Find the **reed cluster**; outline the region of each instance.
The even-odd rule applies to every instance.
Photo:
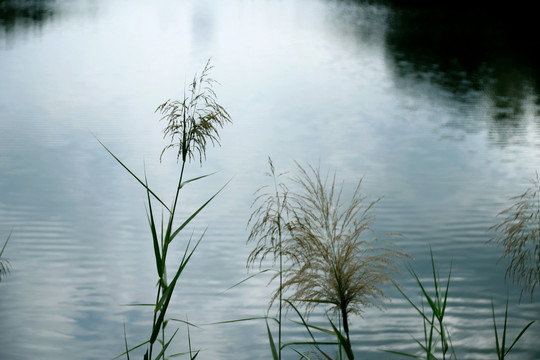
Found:
[[[268,311],[278,302],[278,318],[269,315],[221,322],[231,323],[264,319],[273,360],[281,360],[283,349],[289,349],[302,359],[355,359],[350,331],[351,315],[362,315],[367,307],[385,308],[384,286],[392,282],[422,318],[425,339],[413,339],[421,348],[414,354],[387,350],[390,354],[428,360],[457,358],[446,323],[447,303],[451,278],[451,267],[446,282],[442,283],[431,253],[433,277],[433,290],[429,290],[410,266],[409,271],[421,289],[422,305],[417,305],[398,285],[392,277],[402,270],[401,262],[411,257],[390,242],[398,233],[379,238],[373,233],[374,208],[380,199],[370,200],[361,192],[362,179],[358,181],[352,195],[344,196],[342,184],[336,182],[336,175],[323,174],[318,167],[296,163],[296,174],[278,173],[269,157],[270,183],[257,191],[248,225],[251,229],[247,242],[255,245],[247,260],[247,268],[261,267],[265,260],[271,260],[273,265],[275,274],[271,280],[280,282],[270,298]],[[195,324],[166,316],[178,282],[202,238],[196,240],[183,236],[183,230],[223,189],[217,191],[193,213],[178,224],[176,217],[180,191],[188,184],[209,175],[184,180],[186,164],[194,160],[205,161],[207,144],[219,144],[219,130],[231,120],[229,114],[218,102],[213,87],[216,82],[208,76],[212,67],[208,61],[200,76],[196,75],[181,100],[168,100],[156,109],[166,123],[163,136],[171,141],[163,150],[177,149],[177,160],[180,164],[179,178],[171,204],[167,205],[149,186],[146,177],[137,176],[103,144],[112,157],[146,190],[148,219],[157,275],[155,301],[151,304],[132,304],[138,306],[151,306],[153,310],[148,339],[130,348],[124,335],[125,351],[117,357],[129,358],[135,349],[144,348],[144,360],[158,360],[184,355],[194,360],[201,352],[192,349],[189,328]],[[539,267],[540,201],[538,195],[540,183],[537,175],[532,188],[516,198],[517,204],[501,213],[507,218],[494,228],[503,234],[493,240],[506,248],[504,256],[512,257],[509,274],[524,282],[524,289],[532,294],[540,279]],[[529,322],[507,348],[506,335],[508,308],[507,304],[501,338],[492,305],[496,352],[499,360],[505,358],[534,321]],[[165,355],[179,328],[168,337],[167,324],[177,321],[187,324],[188,351]],[[305,329],[308,341],[288,342],[283,339],[282,327],[287,316],[285,310],[290,310],[296,318],[292,321]],[[170,273],[166,265],[169,246],[174,241],[183,241],[185,246],[183,257]],[[308,314],[323,307],[330,327],[324,328],[310,324]],[[332,334],[336,341],[318,341],[316,333]],[[9,270],[7,261],[0,257],[0,278]],[[269,325],[269,320],[278,323],[277,344]],[[156,201],[165,216],[160,219],[155,216]],[[336,354],[331,356],[324,346],[336,346]],[[297,346],[310,346],[310,351],[297,350]],[[9,235],[0,253],[4,251]]]

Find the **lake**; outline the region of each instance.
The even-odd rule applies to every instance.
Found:
[[[110,359],[124,352],[124,323],[130,347],[149,337],[152,309],[125,305],[154,302],[157,275],[147,219],[145,190],[99,145],[98,138],[140,177],[146,173],[151,187],[166,201],[171,202],[180,170],[174,152],[166,152],[160,162],[161,149],[168,144],[156,107],[168,99],[179,99],[210,57],[219,100],[234,120],[221,131],[221,147],[209,147],[204,165],[194,162],[186,169],[188,178],[215,172],[211,177],[186,185],[181,195],[178,221],[187,217],[227,182],[227,186],[194,221],[170,250],[171,268],[177,263],[190,237],[205,236],[181,278],[167,315],[201,325],[190,329],[190,341],[204,359],[244,359],[271,358],[265,322],[261,320],[213,325],[221,321],[264,316],[275,284],[269,286],[267,273],[227,290],[259,269],[247,271],[245,263],[253,245],[246,243],[254,191],[267,183],[268,157],[272,158],[279,172],[295,172],[295,162],[320,166],[322,173],[335,173],[347,196],[362,177],[362,192],[370,199],[382,198],[375,208],[374,234],[380,237],[395,231],[405,235],[395,243],[413,256],[410,265],[428,285],[431,278],[430,247],[443,280],[452,269],[446,322],[459,359],[495,359],[491,301],[495,304],[498,326],[502,326],[505,303],[509,302],[508,336],[512,340],[528,322],[540,318],[540,297],[520,299],[520,287],[504,277],[508,261],[497,262],[503,250],[485,243],[496,234],[488,229],[502,219],[496,215],[511,205],[510,197],[523,193],[540,167],[540,89],[533,14],[525,9],[483,9],[459,3],[440,8],[418,2],[398,6],[389,1],[303,0],[200,0],[0,1],[0,244],[13,232],[4,254],[12,270],[0,283],[0,359]],[[414,352],[419,347],[410,336],[422,337],[422,319],[391,285],[384,287],[389,297],[385,312],[372,307],[351,319],[351,335],[357,359],[396,359],[382,350]],[[540,359],[540,324],[534,324],[511,352],[517,359]],[[170,321],[169,329],[180,328],[169,353],[188,351],[186,325]],[[397,279],[406,293],[420,305],[420,290],[406,270]],[[306,340],[303,328],[288,321],[284,329],[285,342]],[[314,325],[329,327],[322,307],[309,317]],[[296,359],[300,356],[286,349],[285,359]]]

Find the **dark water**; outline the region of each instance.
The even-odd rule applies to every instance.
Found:
[[[197,220],[173,250],[171,260],[179,258],[189,235],[208,231],[181,281],[169,315],[198,324],[265,315],[271,288],[266,288],[267,277],[256,278],[232,290],[222,292],[246,276],[245,261],[250,250],[245,244],[252,193],[265,182],[268,155],[282,171],[294,169],[293,160],[317,164],[344,180],[346,194],[360,177],[364,177],[363,190],[371,199],[385,195],[376,208],[375,233],[400,232],[407,237],[398,243],[416,258],[412,265],[426,282],[430,280],[429,245],[444,277],[453,263],[447,320],[459,359],[491,359],[495,357],[491,304],[493,298],[501,323],[507,296],[510,304],[509,336],[513,338],[528,321],[540,318],[539,299],[519,302],[519,288],[504,279],[506,262],[496,263],[501,250],[485,244],[498,212],[510,205],[508,198],[524,191],[540,165],[540,103],[533,14],[522,7],[502,9],[457,6],[442,8],[416,2],[398,6],[390,2],[359,2],[330,0],[252,1],[0,1],[0,239],[14,231],[5,253],[13,269],[0,286],[0,359],[107,359],[123,352],[123,322],[132,346],[147,337],[152,316],[148,309],[121,305],[154,301],[155,266],[145,214],[145,194],[99,145],[93,133],[140,175],[145,169],[157,193],[170,200],[179,170],[172,153],[158,161],[164,142],[155,107],[167,99],[180,97],[189,80],[211,56],[220,101],[229,111],[235,124],[221,131],[222,147],[209,150],[204,168],[192,163],[187,176],[222,170],[211,178],[189,185],[182,196],[182,215],[187,215],[231,178],[229,186]],[[414,351],[416,347],[408,332],[421,337],[421,320],[394,289],[387,288],[392,301],[384,313],[372,308],[352,320],[352,334],[357,358],[381,359],[396,358],[380,350]],[[271,357],[263,321],[194,328],[190,336],[195,347],[204,349],[200,357],[212,359],[247,359]],[[540,325],[535,324],[512,351],[517,359],[539,359]],[[287,341],[304,340],[306,333],[290,324],[284,333]],[[174,351],[187,350],[185,326],[176,322],[180,329]],[[420,302],[411,277],[399,278],[406,292]],[[311,318],[315,324],[327,326],[324,316],[316,313]],[[286,358],[298,358],[290,351]]]

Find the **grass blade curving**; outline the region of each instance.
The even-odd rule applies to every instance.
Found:
[[[141,180],[117,157],[94,135],[96,139],[109,154],[126,170],[144,187],[148,190],[156,200],[158,200],[170,213],[171,211],[164,203],[152,190],[148,188],[146,184]]]
[[[509,348],[505,350],[506,344],[506,333],[507,329],[508,309],[508,300],[507,298],[504,319],[503,332],[501,342],[499,342],[499,338],[497,326],[496,322],[495,311],[493,300],[491,302],[493,322],[494,329],[495,335],[495,341],[497,356],[499,360],[504,360],[508,354],[513,348],[519,340],[532,324],[537,321],[532,321],[527,324],[519,333],[514,340]]]
[[[354,360],[354,352],[353,354],[351,343],[349,339],[341,333],[330,319],[329,320],[329,321],[332,327],[340,345],[340,347],[344,349],[348,360]]]
[[[179,232],[185,228],[200,212],[229,184],[230,180],[220,189],[210,198],[201,206],[187,219],[167,238],[166,239],[165,244],[167,245],[177,236]]]
[[[279,359],[278,354],[278,352],[275,345],[271,331],[267,320],[266,323],[266,324],[269,341],[273,358],[273,360],[277,360]]]

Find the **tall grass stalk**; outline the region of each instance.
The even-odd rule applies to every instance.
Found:
[[[150,334],[148,340],[120,354],[128,356],[131,351],[146,344],[147,349],[144,355],[145,360],[154,359],[153,355],[156,343],[161,344],[155,359],[166,359],[165,353],[177,333],[178,329],[167,339],[166,334],[166,327],[168,323],[166,316],[173,294],[180,277],[185,269],[201,240],[202,236],[194,244],[191,238],[187,241],[183,255],[177,266],[172,279],[168,280],[167,257],[170,244],[176,239],[183,230],[217,195],[223,188],[219,190],[178,226],[175,222],[175,217],[179,202],[180,190],[189,183],[203,178],[209,175],[184,180],[184,175],[186,163],[194,159],[197,154],[201,165],[204,158],[208,141],[214,144],[219,144],[219,128],[231,121],[229,115],[222,106],[218,104],[216,95],[212,88],[215,81],[208,76],[211,67],[208,61],[200,76],[195,76],[183,100],[168,100],[155,110],[163,115],[162,120],[166,120],[167,124],[164,131],[165,137],[169,137],[171,143],[164,148],[161,154],[168,149],[178,147],[177,159],[181,164],[179,176],[172,204],[169,208],[149,187],[146,176],[142,179],[138,177],[103,144],[102,145],[120,165],[126,169],[146,190],[147,204],[147,214],[153,246],[156,269],[158,275],[155,302],[151,305],[154,309]],[[157,219],[154,213],[153,200],[157,200],[162,206],[168,217],[166,221]],[[189,352],[192,359],[199,354],[191,349],[191,339],[188,331]],[[148,306],[145,304],[134,304],[141,306]]]
[[[274,264],[279,261],[279,268],[278,272],[279,282],[279,288],[278,295],[279,299],[278,310],[278,343],[277,350],[273,343],[273,339],[270,332],[270,329],[267,322],[267,328],[273,355],[279,360],[281,360],[282,339],[283,305],[282,289],[283,283],[283,238],[287,228],[286,220],[288,216],[288,187],[279,179],[284,175],[283,173],[277,174],[273,162],[269,156],[268,160],[270,172],[264,174],[271,178],[272,184],[261,187],[256,192],[256,197],[252,205],[255,208],[248,222],[248,226],[252,226],[247,242],[256,242],[255,248],[250,254],[247,261],[248,268],[253,267],[258,259],[260,267],[264,259],[271,254]]]

